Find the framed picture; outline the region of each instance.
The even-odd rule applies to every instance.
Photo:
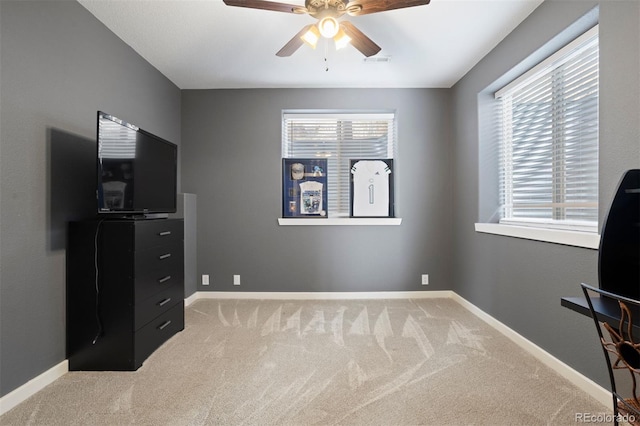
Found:
[[[327,159],[311,159],[287,158],[283,160],[283,208],[282,217],[314,217],[327,218]]]
[[[394,217],[394,190],[393,159],[351,159],[350,162],[350,217]]]

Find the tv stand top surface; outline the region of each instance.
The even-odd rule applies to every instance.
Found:
[[[118,214],[100,215],[98,218],[102,220],[149,220],[168,219],[169,215],[168,213],[156,213],[144,214],[123,214],[122,215]]]

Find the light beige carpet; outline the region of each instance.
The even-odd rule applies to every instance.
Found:
[[[576,425],[576,413],[609,413],[609,409],[585,394],[451,299],[415,300],[343,301],[299,301],[199,300],[186,309],[186,329],[165,343],[135,372],[70,372],[0,418],[1,425],[269,425],[355,424],[364,425],[463,425]]]

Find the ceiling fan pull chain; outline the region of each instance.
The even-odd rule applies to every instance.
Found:
[[[324,57],[325,67],[325,72],[327,72],[329,71],[328,58],[328,42],[325,41],[324,45],[325,53]]]

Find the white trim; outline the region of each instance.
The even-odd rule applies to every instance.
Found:
[[[576,386],[606,406],[611,406],[612,397],[609,391],[574,369],[510,328],[502,323],[454,292],[452,292],[453,296],[452,298],[472,313],[526,351]]]
[[[194,292],[193,294],[186,298],[185,298],[184,302],[184,306],[187,307],[197,300],[199,298],[198,296],[198,292]]]
[[[352,300],[369,299],[373,300],[396,299],[415,299],[438,298],[452,298],[453,291],[446,290],[444,291],[391,291],[369,292],[233,292],[217,291],[197,292],[195,300],[206,299],[242,299],[247,300],[251,299],[266,300]]]
[[[495,223],[475,223],[475,231],[478,232],[527,239],[566,245],[598,250],[600,242],[600,235],[595,233],[554,229],[548,229],[532,227],[507,225]]]
[[[402,223],[402,218],[278,218],[278,224],[281,226],[290,226],[294,225],[301,226],[313,226],[318,225],[322,226],[343,225],[354,225],[359,226],[366,225],[370,226],[379,225],[392,225],[396,226]]]
[[[13,408],[38,392],[68,372],[68,361],[64,360],[50,369],[30,380],[21,386],[0,398],[0,416],[4,414]]]
[[[596,234],[598,225],[597,222],[593,222],[570,220],[555,221],[546,219],[521,218],[501,218],[498,223],[502,225],[520,226],[538,228],[582,232],[591,233]]]
[[[282,110],[282,116],[283,120],[290,119],[303,119],[307,120],[311,119],[318,120],[328,120],[332,121],[339,120],[394,120],[395,116],[395,112],[391,111],[387,112],[382,111],[378,112],[355,112],[353,113],[340,110],[297,110]]]

